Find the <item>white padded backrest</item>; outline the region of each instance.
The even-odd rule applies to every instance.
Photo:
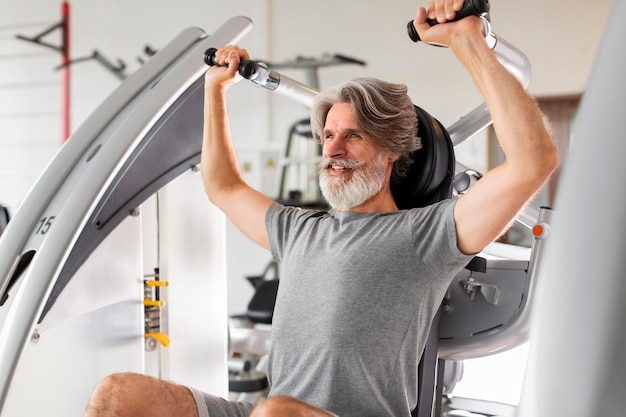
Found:
[[[626,41],[626,0],[616,0],[596,60],[594,68],[581,104],[570,153],[567,159],[556,202],[551,234],[540,271],[539,287],[535,302],[529,362],[518,417],[566,416],[571,417],[610,416],[624,416],[626,412],[626,217],[626,189],[622,184],[626,177],[626,136],[623,116],[626,104],[626,59],[624,52]]]

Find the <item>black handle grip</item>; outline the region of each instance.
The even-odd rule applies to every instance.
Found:
[[[211,66],[220,65],[215,62],[215,53],[217,52],[217,48],[209,48],[205,51],[204,56],[204,61],[206,65]]]
[[[466,0],[461,9],[456,13],[455,18],[450,21],[457,21],[471,15],[478,16],[485,16],[489,11],[490,7],[489,0]],[[410,39],[417,43],[420,39],[411,19],[407,25],[407,31]],[[433,19],[428,19],[428,23],[432,26],[438,24],[438,21]]]
[[[259,69],[259,65],[256,61],[250,60],[245,60],[240,63],[239,72],[241,76],[247,79],[252,79],[256,74]]]

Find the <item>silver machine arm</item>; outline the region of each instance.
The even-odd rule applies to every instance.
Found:
[[[269,68],[264,62],[249,60],[240,63],[239,73],[243,77],[249,80],[258,86],[285,96],[310,108],[319,91]],[[204,54],[204,62],[210,66],[216,65],[215,58],[216,48],[208,48]]]
[[[242,72],[246,78],[258,85],[267,89],[271,90],[288,97],[308,107],[312,105],[318,91],[268,68],[265,64],[252,61],[248,61],[244,66]]]

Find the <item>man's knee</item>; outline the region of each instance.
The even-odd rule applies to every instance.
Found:
[[[255,407],[249,417],[289,417],[331,417],[332,415],[325,411],[291,397],[285,396],[274,396],[265,400]]]
[[[143,375],[132,373],[119,373],[110,375],[106,377],[98,383],[92,392],[87,408],[87,416],[124,415],[124,410],[129,407],[128,402],[136,395],[135,387],[146,384],[143,380],[141,384],[137,384],[138,380],[142,380],[148,377]]]
[[[167,415],[174,411],[181,416],[197,416],[197,411],[192,394],[186,387],[141,374],[128,372],[109,375],[103,379],[94,389],[88,403],[85,415],[86,417],[131,416],[135,417],[142,416],[154,416]]]

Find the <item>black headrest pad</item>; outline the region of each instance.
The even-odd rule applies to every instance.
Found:
[[[454,148],[449,136],[442,124],[428,113],[415,105],[415,109],[418,119],[418,136],[421,140],[422,148],[413,152],[414,160],[409,169],[406,178],[400,183],[391,183],[391,190],[397,205],[399,209],[407,209],[426,206],[451,197],[455,165]]]

